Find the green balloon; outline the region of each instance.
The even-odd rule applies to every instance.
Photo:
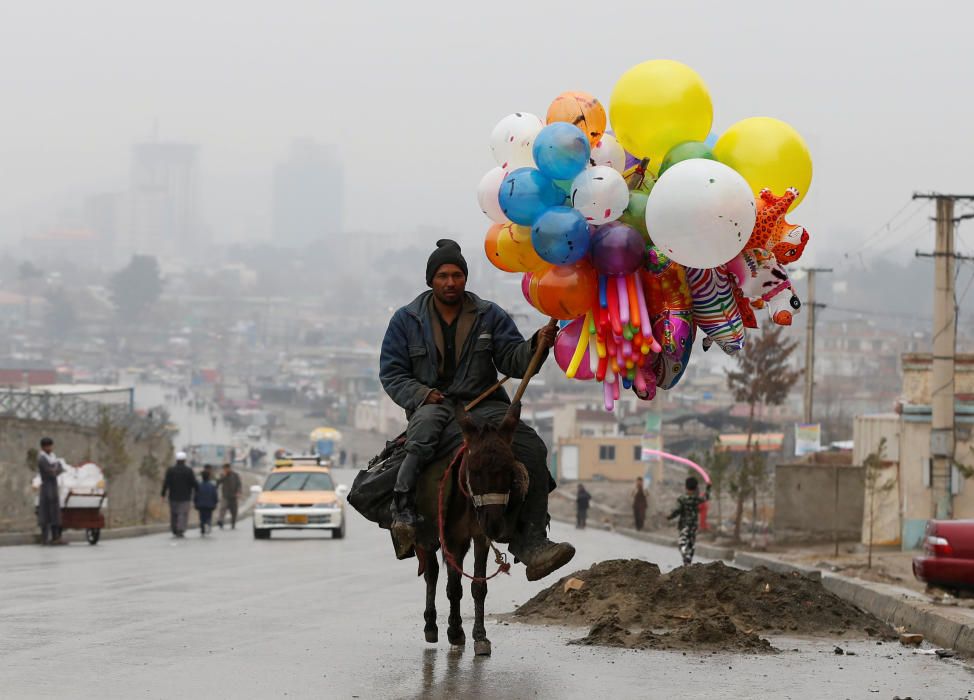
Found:
[[[629,192],[629,204],[618,220],[634,228],[648,241],[649,239],[645,216],[645,212],[648,198],[648,192],[637,190]],[[652,182],[648,177],[646,182]]]
[[[688,159],[699,158],[713,160],[717,160],[711,149],[704,142],[690,141],[678,144],[669,150],[661,163],[659,171],[660,177],[668,168],[677,163]]]

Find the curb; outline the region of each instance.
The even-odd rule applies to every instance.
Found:
[[[639,531],[629,528],[614,528],[608,531],[594,525],[590,529],[616,533],[628,537],[667,547],[676,548],[678,539],[674,536],[652,532]],[[734,550],[730,548],[706,544],[698,542],[695,547],[695,552],[700,555],[709,559],[722,559],[729,560],[734,557]],[[566,524],[573,525],[574,521],[552,515],[550,519]]]
[[[823,581],[822,570],[790,564],[764,555],[745,552],[732,552],[733,563],[739,567],[751,569],[760,566],[767,568],[772,571],[785,574],[796,573],[815,581]]]
[[[867,585],[840,575],[832,574],[823,577],[822,583],[828,590],[868,611],[891,625],[904,627],[909,631],[921,632],[926,639],[941,647],[952,649],[966,655],[974,655],[974,618],[957,609],[947,609],[911,597],[898,588],[879,583]]]

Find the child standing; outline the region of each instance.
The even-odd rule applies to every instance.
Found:
[[[211,479],[211,474],[208,464],[203,470],[201,475],[202,480],[196,492],[195,501],[195,506],[198,511],[200,524],[201,536],[205,536],[212,527],[212,514],[218,503],[218,493],[217,488]]]
[[[684,565],[691,565],[694,554],[695,542],[699,519],[699,506],[710,498],[710,484],[708,484],[704,496],[699,496],[697,479],[693,477],[688,477],[685,483],[686,493],[679,497],[677,506],[667,519],[671,520],[678,516],[679,538],[678,542]]]

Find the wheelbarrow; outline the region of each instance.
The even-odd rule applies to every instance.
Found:
[[[101,530],[105,527],[105,519],[102,509],[107,493],[90,493],[76,492],[72,490],[68,492],[61,509],[62,529],[83,529],[88,543],[93,546],[99,542]]]

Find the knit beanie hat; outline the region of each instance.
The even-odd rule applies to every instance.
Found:
[[[426,277],[427,285],[431,287],[433,278],[440,267],[445,264],[453,264],[459,267],[463,272],[466,277],[468,273],[467,263],[461,253],[461,249],[458,243],[450,239],[441,239],[436,242],[437,247],[428,259],[426,270]]]

